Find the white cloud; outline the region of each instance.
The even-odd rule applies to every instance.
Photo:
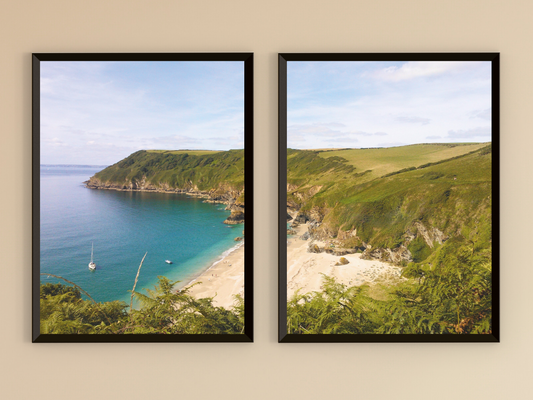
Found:
[[[421,77],[425,77],[443,74],[452,71],[460,70],[471,66],[471,62],[429,62],[407,62],[400,67],[392,66],[381,69],[374,72],[373,76],[378,79],[388,81],[398,81],[409,80]]]
[[[226,137],[212,137],[208,138],[209,143],[211,143],[217,146],[221,146],[218,148],[231,149],[240,149],[244,148],[244,131],[240,131]],[[216,147],[211,150],[218,150]]]
[[[491,133],[491,127],[477,127],[472,129],[462,130],[452,130],[448,131],[448,138],[462,138],[464,139],[469,138],[484,138],[489,137],[490,139]]]
[[[315,122],[317,123],[305,124],[295,124],[288,127],[288,131],[293,132],[297,132],[302,134],[317,135],[324,135],[339,134],[342,132],[337,129],[331,129],[334,128],[341,128],[346,126],[344,124],[336,123],[331,123]]]
[[[484,110],[476,110],[471,113],[471,118],[479,118],[490,121],[492,116],[491,113],[491,108],[488,108]]]
[[[395,117],[395,120],[400,122],[413,123],[417,124],[419,123],[422,125],[426,125],[430,123],[430,119],[426,118],[417,117],[411,116],[397,116],[399,117]]]
[[[387,134],[388,133],[382,132],[373,132],[375,133],[360,131],[350,131],[349,134],[353,135],[370,136],[386,136]]]
[[[288,135],[310,136],[331,137],[335,138],[359,136],[384,136],[388,134],[384,132],[369,132],[357,130],[353,130],[331,129],[334,128],[343,128],[347,125],[340,123],[326,123],[318,122],[320,123],[302,124],[296,124],[288,126]]]
[[[62,140],[61,140],[57,137],[54,137],[50,138],[43,138],[41,141],[42,144],[54,146],[67,146],[67,144]]]
[[[358,130],[334,129],[332,128],[346,128],[346,124],[335,122],[330,122],[326,123],[320,122],[308,124],[296,124],[288,126],[288,148],[298,148],[302,149],[309,148],[313,148],[344,147],[349,148],[356,147],[359,142],[358,137],[364,137],[366,141],[370,138],[387,136],[388,134],[382,131],[374,132],[370,132]],[[308,147],[310,143],[314,143],[314,147]]]
[[[378,142],[377,147],[393,147],[404,146],[408,144],[409,143],[401,142],[387,142],[385,143],[379,143]]]
[[[426,136],[426,139],[441,139],[442,137],[437,135],[434,135],[430,136]]]

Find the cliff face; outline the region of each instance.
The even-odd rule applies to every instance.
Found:
[[[422,249],[430,250],[422,254],[428,255],[438,245],[443,245],[450,237],[435,227],[428,227],[416,220],[405,232],[394,248],[382,247],[374,247],[369,243],[364,242],[357,234],[357,229],[345,231],[340,228],[335,230],[328,224],[323,222],[323,211],[311,210],[313,212],[298,212],[290,225],[295,227],[301,224],[308,224],[307,232],[300,239],[305,240],[310,240],[308,251],[316,253],[326,252],[340,256],[357,252],[362,253],[361,258],[369,260],[376,260],[390,262],[396,264],[402,264],[422,260],[418,253],[413,254],[411,250],[418,252]],[[316,242],[323,243],[321,247]]]
[[[232,209],[232,212],[230,216],[224,221],[225,224],[234,225],[244,223],[244,212],[242,211],[233,211]]]
[[[235,197],[233,198],[236,200],[230,200],[228,204],[227,210],[231,210],[231,215],[223,223],[233,225],[244,223],[244,189],[241,193],[234,193]]]
[[[200,191],[197,186],[190,182],[191,183],[181,188],[173,187],[166,183],[161,183],[153,184],[152,182],[148,181],[146,176],[144,176],[139,180],[125,180],[120,182],[114,181],[105,181],[100,179],[95,175],[89,179],[89,181],[85,182],[87,188],[94,189],[102,189],[122,191],[150,191],[157,192],[180,193],[186,193],[208,195],[210,191]]]

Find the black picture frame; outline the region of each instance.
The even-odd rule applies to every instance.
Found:
[[[279,198],[278,209],[279,245],[278,260],[279,264],[278,341],[282,343],[358,342],[500,342],[500,271],[499,266],[500,224],[499,220],[500,196],[500,180],[499,176],[500,158],[500,76],[499,53],[474,53],[282,53],[278,53],[279,104],[278,113],[279,121],[279,175],[278,180]],[[330,62],[345,61],[397,61],[401,62],[416,61],[487,61],[491,63],[491,98],[492,112],[491,116],[492,142],[492,293],[492,334],[341,334],[289,334],[287,319],[287,166],[288,77],[287,73],[288,63],[307,62],[320,62],[322,61]]]
[[[253,91],[254,77],[253,52],[235,52],[231,53],[32,53],[32,60],[32,189],[32,343],[81,342],[253,342],[253,297],[253,231],[253,195],[254,191],[253,172],[253,142],[254,138],[253,107]],[[244,166],[245,170],[244,185],[246,189],[246,208],[245,219],[246,233],[244,291],[245,310],[244,315],[244,330],[242,334],[193,334],[173,335],[151,334],[131,334],[127,335],[111,334],[40,334],[40,300],[39,296],[40,278],[40,123],[41,108],[40,99],[40,63],[48,61],[96,61],[100,62],[145,61],[167,62],[184,61],[222,62],[231,61],[242,61],[244,72]]]

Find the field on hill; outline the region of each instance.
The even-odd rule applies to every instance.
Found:
[[[346,159],[348,164],[354,166],[357,170],[362,171],[371,170],[372,172],[365,177],[365,180],[371,179],[385,175],[404,168],[417,167],[421,165],[455,157],[474,151],[486,146],[488,143],[478,143],[470,144],[419,144],[407,146],[384,148],[354,149],[343,149],[331,151],[320,151],[319,156],[324,158],[339,157]]]

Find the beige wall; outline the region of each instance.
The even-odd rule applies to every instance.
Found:
[[[532,395],[533,334],[531,240],[531,209],[532,135],[530,127],[533,102],[532,2],[523,1],[459,0],[414,1],[382,0],[263,0],[130,1],[108,0],[74,1],[70,0],[26,1],[4,0],[0,7],[0,117],[2,189],[0,213],[1,314],[0,397],[7,399],[158,399],[163,398],[202,399],[317,399],[321,398],[400,399],[525,399]],[[255,344],[30,344],[31,215],[31,52],[127,52],[248,51],[255,52],[255,205],[256,209],[255,298]],[[501,51],[501,323],[501,344],[277,344],[277,230],[276,221],[277,171],[277,52],[383,52],[388,51]]]

